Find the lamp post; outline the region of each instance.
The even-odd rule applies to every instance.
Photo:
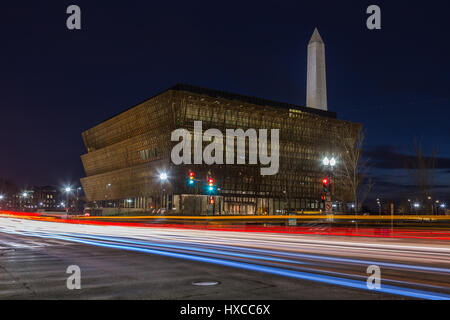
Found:
[[[415,213],[417,214],[418,209],[420,208],[420,205],[417,201],[415,204],[414,202]]]
[[[24,203],[23,203],[28,196],[28,193],[27,192],[23,192],[21,196],[21,203],[20,205],[22,210],[26,209],[23,207],[25,207]]]
[[[165,190],[164,186],[166,181],[168,180],[168,176],[166,172],[162,172],[161,174],[160,172],[159,178],[161,182],[162,186],[162,190],[161,205],[161,210],[164,205],[164,209],[166,207]]]
[[[337,163],[337,161],[335,157],[328,158],[326,155],[324,159],[323,157],[322,163],[328,176],[330,176],[331,184],[331,190],[325,194],[325,205],[328,203],[329,206],[331,202],[332,203],[331,195],[334,195],[334,181],[333,170]],[[331,211],[333,210],[331,205]]]
[[[72,190],[71,187],[66,187],[64,190],[66,194],[66,218],[67,218],[69,211],[69,194]]]
[[[132,201],[131,199],[127,199],[128,213],[129,216],[130,214],[130,208]]]
[[[430,202],[431,212],[433,216],[434,214],[434,204],[431,196],[427,196],[429,197],[427,198]]]
[[[111,188],[111,183],[107,183],[105,187],[105,199],[104,208],[108,207],[107,206],[108,193],[110,186]]]
[[[82,187],[77,187],[76,192],[76,204],[75,206],[77,211],[79,208],[79,191],[82,190]]]
[[[445,214],[446,205],[447,204],[444,203],[440,204],[440,208],[443,209],[443,214]]]

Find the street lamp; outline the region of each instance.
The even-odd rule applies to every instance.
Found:
[[[337,161],[333,156],[330,160],[328,157],[325,157],[322,161],[323,165],[325,166],[329,166],[334,167],[336,165]]]
[[[414,203],[415,212],[417,213],[417,211],[420,207],[420,204],[416,202],[417,203]]]
[[[77,187],[76,190],[76,200],[75,209],[78,213],[79,205],[79,191],[82,190],[82,187]]]
[[[160,172],[159,178],[162,183],[163,187],[162,192],[161,203],[161,207],[166,207],[166,203],[165,194],[164,183],[167,181],[168,177],[167,173],[166,172],[162,172],[161,174]]]
[[[131,204],[133,201],[134,200],[128,199],[125,201],[129,204],[127,205],[128,207],[128,216],[130,214],[130,210]]]
[[[28,193],[27,192],[23,192],[21,195],[20,203],[23,210],[25,208],[26,204],[25,202],[24,202],[27,197],[28,197]]]
[[[165,181],[169,178],[168,177],[167,173],[163,172],[164,173],[161,173],[159,177],[161,181]]]
[[[109,205],[107,205],[108,193],[110,186],[111,188],[111,183],[107,183],[105,187],[105,199],[103,207],[105,208]]]
[[[378,197],[377,199],[377,203],[379,208],[379,215],[381,215],[381,201]]]
[[[336,165],[336,159],[335,158],[331,158],[330,162],[330,166],[333,167]]]
[[[72,190],[70,186],[66,186],[64,190],[66,194],[66,216],[68,215],[69,209],[69,195]]]
[[[334,196],[334,181],[333,170],[336,165],[336,160],[334,157],[328,158],[328,156],[325,156],[322,161],[323,166],[325,167],[325,171],[329,179],[325,178],[323,181],[325,194],[323,196],[325,201],[325,206],[327,206],[327,202],[331,202],[332,200],[332,196]],[[325,184],[328,185],[331,181],[330,190],[327,189],[329,188],[325,188]],[[324,182],[326,179],[326,183]]]

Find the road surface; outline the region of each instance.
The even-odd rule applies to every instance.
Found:
[[[401,239],[267,233],[176,229],[178,228],[102,226],[59,223],[0,217],[0,299],[412,299],[450,299],[450,248],[449,241],[416,239]],[[81,290],[69,290],[66,285],[67,269],[72,264],[81,268]],[[367,286],[367,268],[373,264],[381,268],[381,289],[371,290]],[[217,286],[197,286],[192,283],[201,281],[217,281]]]

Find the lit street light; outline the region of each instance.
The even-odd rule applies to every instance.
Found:
[[[105,187],[105,200],[104,205],[105,209],[107,207],[108,193],[110,186],[111,188],[111,183],[107,183]]]
[[[28,193],[27,192],[23,192],[21,195],[20,201],[20,205],[22,209],[24,209],[26,205],[26,203],[24,202],[27,197],[28,197]]]
[[[165,210],[166,206],[166,199],[165,194],[164,183],[167,181],[168,177],[167,173],[166,172],[162,172],[159,176],[159,178],[161,181],[163,186],[162,187],[161,205],[161,214],[163,207]]]
[[[336,161],[335,158],[332,158],[330,161],[330,166],[334,167],[336,165]]]
[[[66,216],[68,215],[69,209],[69,195],[72,190],[70,186],[69,186],[64,189],[64,190],[66,193]]]
[[[168,179],[168,177],[167,173],[163,172],[164,173],[161,173],[159,177],[161,181],[164,181]]]
[[[328,157],[325,157],[322,162],[324,166],[329,166],[333,167],[335,166],[337,162],[335,158],[333,156],[330,160]]]
[[[326,155],[325,157],[322,161],[322,163],[325,168],[325,172],[327,176],[329,179],[326,178],[322,180],[322,181],[324,185],[324,189],[323,200],[325,201],[324,206],[330,208],[329,206],[332,201],[332,197],[334,194],[334,182],[333,169],[335,165],[336,167],[336,159],[332,156],[330,160]],[[328,189],[328,185],[330,182],[330,189]],[[332,211],[332,209],[330,210],[328,209],[327,211]]]
[[[130,210],[131,204],[133,201],[132,199],[128,199],[125,201],[129,204],[127,205],[128,207],[128,216],[130,214]]]

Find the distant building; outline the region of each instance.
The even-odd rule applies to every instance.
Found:
[[[39,209],[51,211],[52,210],[62,209],[65,207],[61,205],[62,197],[61,192],[58,188],[51,186],[34,186],[18,191],[13,194],[5,195],[0,204],[3,209],[12,210],[24,210],[35,211]]]
[[[49,210],[57,209],[61,207],[61,197],[62,199],[61,191],[55,187],[49,186],[44,186],[42,187],[33,187],[31,191],[32,202],[34,206],[40,209],[44,209]]]

